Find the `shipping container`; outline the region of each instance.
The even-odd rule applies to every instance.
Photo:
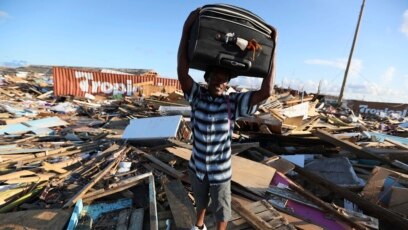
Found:
[[[57,67],[53,67],[54,95],[59,96],[69,95],[78,96],[86,96],[87,94],[94,95],[99,94],[108,95],[123,94],[129,96],[142,90],[138,83],[149,82],[153,82],[153,86],[173,86],[177,89],[181,89],[180,82],[176,79],[164,78],[160,77],[154,72],[149,72],[139,75],[129,75],[109,73],[105,73],[94,71],[84,71],[73,68]]]

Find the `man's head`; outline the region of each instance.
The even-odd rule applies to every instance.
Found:
[[[208,89],[210,94],[214,97],[221,96],[226,89],[228,83],[230,79],[234,77],[234,76],[231,71],[221,68],[211,68],[205,72],[204,78],[208,85]]]

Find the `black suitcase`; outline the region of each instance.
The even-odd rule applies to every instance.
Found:
[[[188,52],[191,68],[205,71],[207,68],[217,66],[226,68],[231,70],[235,75],[244,76],[265,77],[270,72],[272,55],[276,45],[274,39],[276,35],[276,30],[262,19],[249,11],[238,7],[224,4],[204,5],[200,11],[197,19],[191,28]]]

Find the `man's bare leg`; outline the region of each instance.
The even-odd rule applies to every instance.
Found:
[[[223,222],[218,222],[217,225],[217,230],[225,230],[227,227],[228,222],[226,221],[221,221]]]
[[[204,221],[205,217],[206,209],[203,209],[197,212],[197,217],[196,226],[199,226],[200,227],[204,225]]]

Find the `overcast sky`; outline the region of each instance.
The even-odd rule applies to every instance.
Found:
[[[181,29],[187,15],[195,8],[216,1],[189,1],[151,0],[147,1],[101,0],[46,0],[40,1],[0,0],[0,66],[17,66],[31,64],[85,66],[100,67],[154,69],[162,76],[176,78],[176,58]],[[362,0],[278,0],[238,1],[224,1],[224,2],[246,8],[277,28],[279,35],[277,51],[277,68],[276,85],[316,92],[319,82],[322,82],[322,92],[338,96],[341,85],[357,22]],[[408,102],[408,0],[367,0],[362,20],[345,94],[345,98],[404,103]],[[258,86],[261,79],[251,78],[240,78],[230,83],[251,86]],[[202,71],[189,71],[197,81],[202,81]]]

